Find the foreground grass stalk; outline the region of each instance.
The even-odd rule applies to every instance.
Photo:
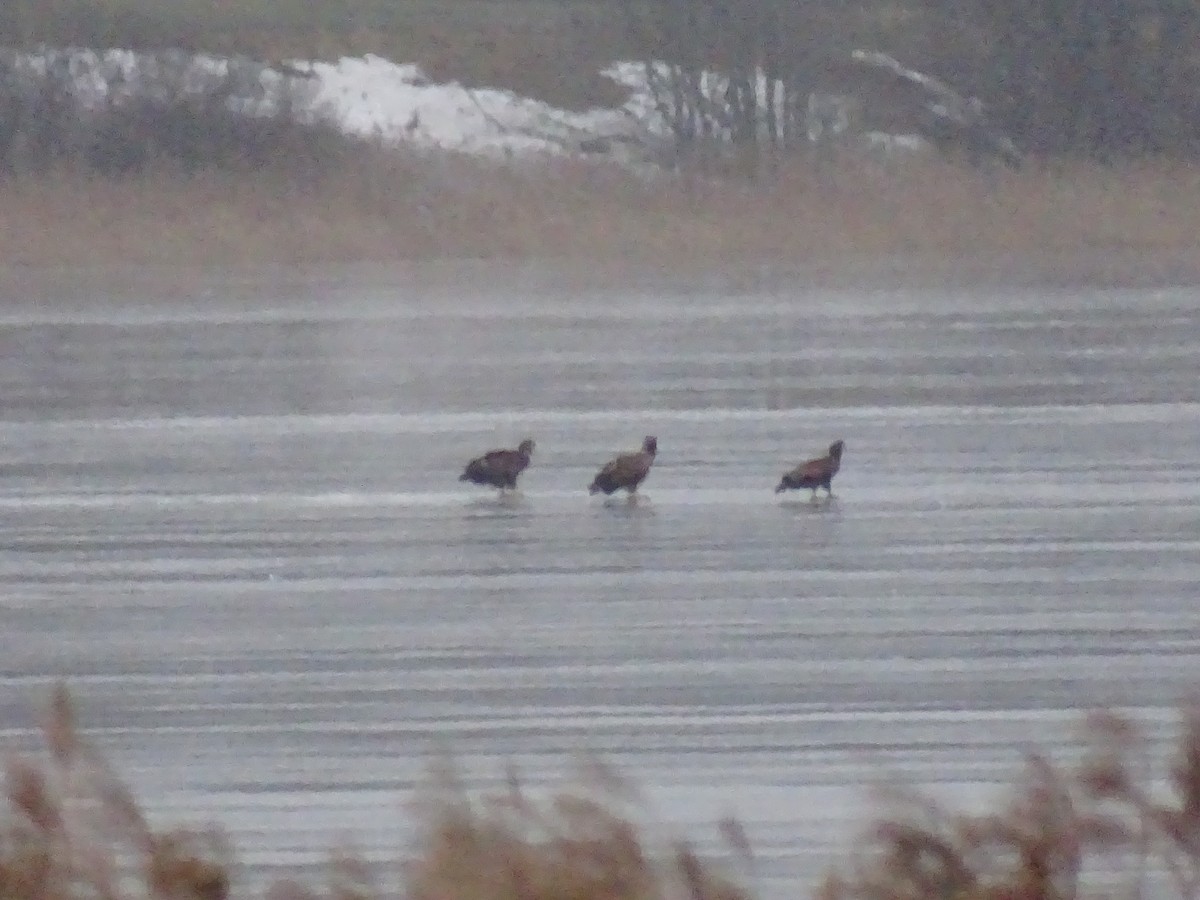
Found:
[[[1105,713],[1087,718],[1082,761],[1069,769],[1032,754],[1008,804],[987,814],[959,815],[912,792],[897,790],[852,857],[819,886],[819,900],[1066,900],[1200,897],[1200,713],[1186,711],[1171,762],[1163,774],[1150,766],[1146,744],[1131,720]],[[350,853],[333,853],[322,886],[281,879],[266,890],[268,900],[372,900],[389,896],[429,900],[751,900],[751,892],[685,842],[659,846],[640,819],[637,791],[602,764],[581,768],[571,787],[545,796],[528,790],[514,774],[495,797],[472,798],[448,763],[431,779],[419,808],[419,839],[401,866],[399,884],[382,887],[368,865]],[[225,835],[215,827],[158,829],[149,822],[131,793],[79,731],[70,696],[61,686],[53,694],[43,725],[44,750],[38,757],[10,756],[5,765],[0,822],[0,897],[4,900],[136,900],[223,900],[236,894],[234,853]],[[752,865],[751,843],[737,821],[720,826],[730,855]]]

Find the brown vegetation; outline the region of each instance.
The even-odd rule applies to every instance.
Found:
[[[749,900],[749,894],[683,842],[660,849],[621,811],[636,800],[625,783],[604,766],[593,763],[571,788],[542,800],[533,796],[511,775],[507,790],[493,798],[470,800],[449,766],[434,779],[421,810],[421,840],[402,868],[402,884],[385,888],[368,865],[344,853],[332,858],[324,887],[312,887],[287,879],[267,888],[269,900],[366,900],[397,894],[413,900],[630,900]],[[88,896],[100,900],[224,900],[236,892],[234,857],[224,834],[214,828],[156,830],[148,822],[129,791],[78,732],[69,694],[62,686],[55,691],[44,725],[45,753],[41,759],[13,758],[7,762],[0,808],[0,897],[4,900],[63,900]],[[741,828],[730,821],[721,830],[734,852],[749,853]]]
[[[1010,804],[996,813],[958,816],[912,793],[895,792],[895,811],[883,815],[848,868],[829,877],[817,894],[820,900],[1064,900],[1097,897],[1131,900],[1151,894],[1189,900],[1200,895],[1200,711],[1186,713],[1168,771],[1153,771],[1142,735],[1130,720],[1104,712],[1088,718],[1082,762],[1069,770],[1033,754]],[[472,799],[446,766],[418,806],[420,839],[400,868],[400,884],[383,887],[368,865],[345,853],[332,859],[323,888],[283,880],[266,890],[269,900],[364,900],[397,894],[413,900],[750,900],[750,893],[685,843],[659,847],[636,820],[637,797],[628,784],[601,764],[590,764],[567,790],[539,799],[510,775],[507,789],[490,798]],[[237,891],[233,851],[217,828],[159,830],[150,825],[131,793],[78,732],[69,694],[57,688],[43,726],[45,753],[39,758],[12,757],[6,763],[0,810],[0,898],[7,900],[58,900],[86,896],[111,900],[223,900]],[[752,863],[751,845],[737,821],[725,821],[720,830],[733,857]]]
[[[689,273],[698,269],[770,266],[824,272],[841,281],[888,283],[897,278],[1014,281],[1196,281],[1200,276],[1200,176],[1194,166],[1161,158],[1112,166],[1034,161],[1018,171],[989,171],[937,160],[811,159],[801,150],[768,173],[768,157],[756,152],[759,184],[734,174],[752,167],[722,155],[708,171],[639,176],[602,161],[552,159],[499,163],[365,146],[285,116],[246,123],[226,108],[231,84],[218,81],[200,99],[182,94],[177,73],[166,84],[169,102],[125,101],[84,122],[58,91],[10,90],[0,105],[0,268],[222,267],[475,259],[533,261],[580,269],[649,267]],[[272,59],[378,52],[394,59],[420,61],[435,77],[504,86],[568,107],[617,101],[590,82],[600,64],[637,49],[623,0],[250,0],[177,0],[14,0],[0,4],[0,38],[5,45],[175,47]],[[884,2],[851,15],[819,3],[809,38],[842,29],[839,47],[911,27],[915,16]],[[244,59],[242,81],[259,64]]]
[[[424,811],[424,838],[404,868],[403,894],[413,900],[665,900],[671,896],[697,900],[750,900],[750,895],[711,863],[702,860],[685,841],[670,847],[655,847],[635,821],[620,810],[635,799],[626,783],[602,765],[592,765],[571,788],[544,799],[535,798],[510,774],[508,789],[498,796],[472,803],[447,771]],[[738,826],[728,822],[722,830],[736,852],[749,853]]]
[[[768,187],[740,183],[637,176],[608,165],[554,159],[523,165],[488,164],[450,156],[425,157],[367,150],[344,168],[302,179],[275,172],[252,173],[151,171],[113,181],[68,170],[0,179],[0,256],[8,266],[237,265],[450,259],[538,260],[579,265],[651,265],[669,269],[746,264],[868,269],[880,259],[901,259],[912,268],[944,268],[960,260],[987,260],[996,278],[1020,281],[1035,273],[1076,277],[1099,265],[1112,278],[1122,266],[1161,268],[1164,276],[1194,278],[1200,267],[1200,173],[1190,167],[1164,164],[1111,169],[1079,164],[1068,169],[983,173],[929,160],[888,171],[859,162],[818,170],[799,162]]]
[[[129,791],[78,732],[70,698],[64,688],[56,690],[43,727],[46,754],[43,760],[12,758],[6,763],[3,804],[0,808],[0,898],[7,900],[60,900],[88,896],[109,900],[146,896],[168,900],[222,900],[229,895],[232,857],[228,845],[217,830],[157,830],[151,827]]]
[[[1025,774],[1010,803],[996,813],[958,816],[913,794],[897,794],[898,808],[873,827],[864,850],[846,875],[831,876],[820,893],[821,900],[911,900],[942,897],[957,900],[1070,900],[1094,896],[1128,900],[1147,896],[1189,898],[1200,896],[1200,711],[1186,713],[1168,772],[1153,771],[1142,736],[1131,720],[1105,712],[1093,715],[1086,722],[1084,759],[1069,771],[1034,753],[1028,757]]]

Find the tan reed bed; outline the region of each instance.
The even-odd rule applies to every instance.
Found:
[[[1097,263],[1106,268],[1164,266],[1191,278],[1200,268],[1200,172],[1184,165],[1162,164],[1110,169],[1084,165],[985,172],[931,160],[883,167],[863,161],[823,169],[798,161],[769,181],[633,174],[608,164],[554,158],[499,165],[445,154],[426,155],[363,150],[360,161],[323,174],[213,172],[187,176],[161,171],[112,180],[68,171],[0,179],[0,258],[10,267],[149,265],[206,267],[476,259],[657,266],[678,271],[743,264],[819,265],[850,270],[883,258],[934,269],[962,260],[992,260],[1016,279],[1024,272]]]
[[[897,789],[848,862],[837,867],[815,894],[821,900],[1027,900],[1193,898],[1200,895],[1200,712],[1186,712],[1166,768],[1155,768],[1145,736],[1131,720],[1107,712],[1087,716],[1079,762],[1065,767],[1032,752],[1009,803],[992,812],[968,815],[954,812],[909,791]],[[687,843],[658,841],[638,814],[639,798],[629,784],[600,763],[589,763],[569,786],[546,796],[529,791],[511,774],[506,789],[483,799],[470,798],[449,764],[435,774],[415,809],[419,839],[388,880],[351,853],[333,852],[325,877],[313,885],[284,879],[266,889],[269,900],[369,900],[391,896],[424,900],[750,900],[752,894],[712,861],[702,859]],[[8,756],[0,812],[0,896],[6,900],[73,900],[82,896],[110,900],[218,900],[247,894],[237,883],[236,857],[227,837],[216,827],[160,829],[150,823],[127,787],[79,732],[69,693],[61,685],[54,693],[43,724],[45,751],[37,757]],[[731,858],[752,875],[754,862],[751,842],[737,821],[727,820],[720,827]]]

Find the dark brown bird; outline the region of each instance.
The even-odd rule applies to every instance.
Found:
[[[655,436],[645,436],[641,451],[618,456],[606,464],[595,477],[589,488],[589,494],[603,493],[609,496],[622,487],[631,495],[635,494],[638,487],[648,474],[655,459],[657,448],[657,440]]]
[[[518,477],[529,465],[536,443],[530,439],[526,439],[515,449],[500,449],[492,450],[470,461],[466,466],[459,480],[481,485],[490,485],[503,491],[516,488]]]
[[[806,461],[784,475],[775,490],[777,494],[792,489],[812,489],[812,499],[816,499],[818,487],[824,487],[829,497],[832,497],[831,482],[839,470],[844,444],[843,440],[838,440],[829,446],[828,455]]]

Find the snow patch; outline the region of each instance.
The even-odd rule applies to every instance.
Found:
[[[637,115],[645,102],[633,99],[623,107],[571,112],[499,88],[467,88],[456,82],[439,84],[431,82],[417,64],[398,64],[376,56],[344,58],[336,63],[293,63],[296,68],[316,81],[315,103],[348,133],[433,149],[453,150],[478,155],[502,157],[543,153],[575,152],[597,139],[617,143],[633,141],[646,124]]]

